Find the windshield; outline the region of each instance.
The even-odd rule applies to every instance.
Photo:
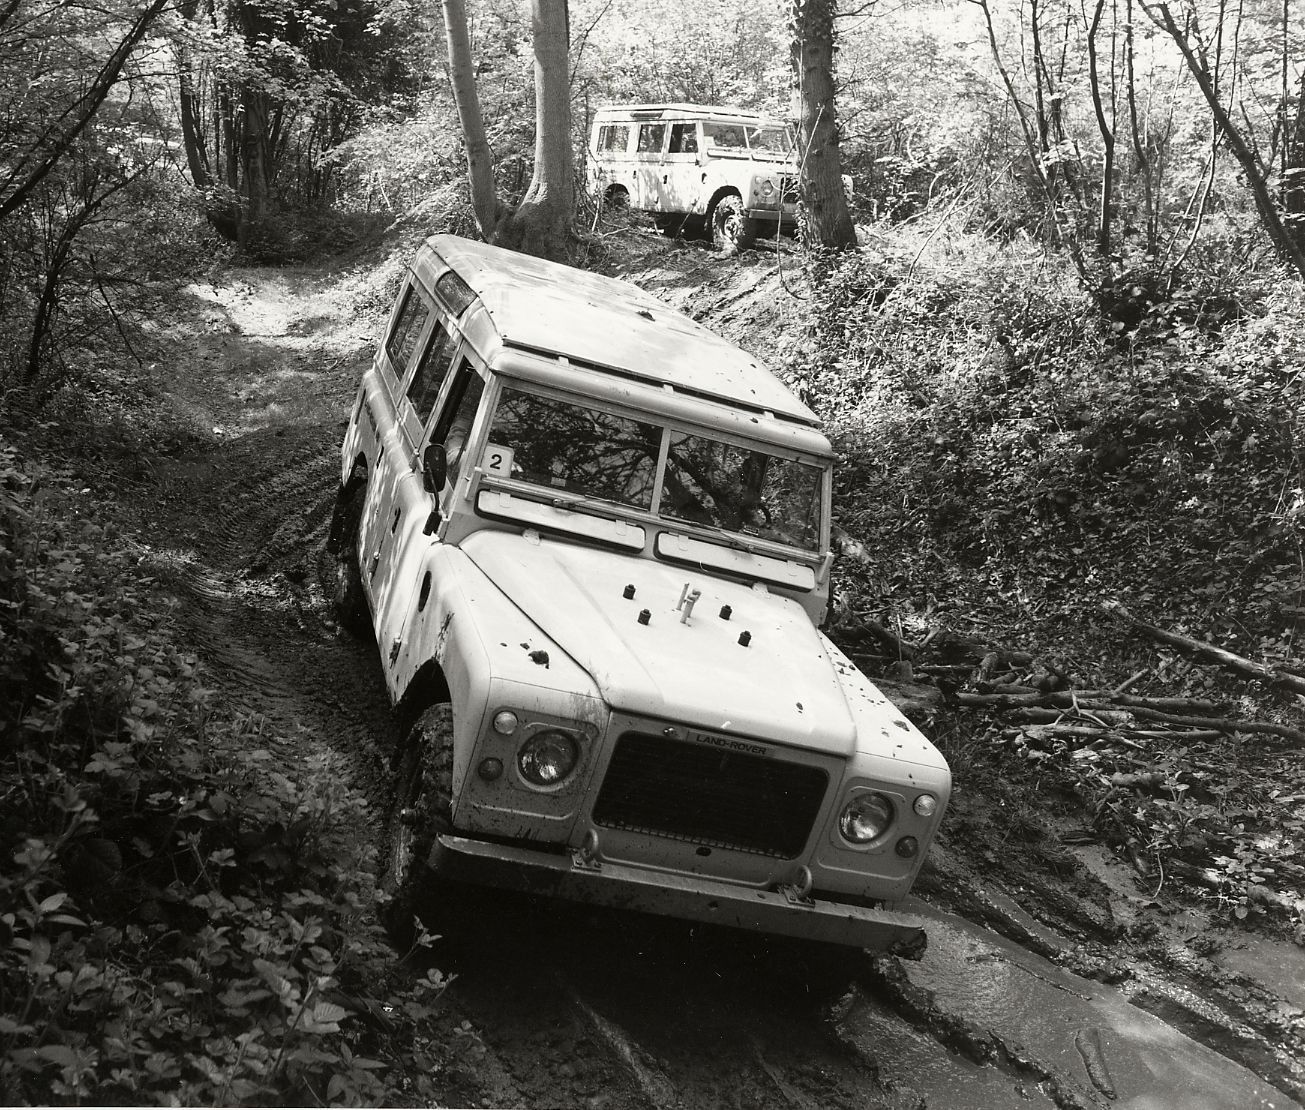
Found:
[[[792,137],[788,128],[781,126],[763,126],[750,129],[748,133],[749,145],[753,151],[781,154],[787,154],[792,147]]]
[[[542,487],[655,513],[668,519],[815,551],[820,541],[823,468],[717,439],[505,387],[492,423],[485,457],[497,459],[489,473]]]
[[[662,430],[657,426],[540,396],[505,388],[496,412],[490,436],[492,449],[504,455],[504,475],[533,484],[650,510]]]

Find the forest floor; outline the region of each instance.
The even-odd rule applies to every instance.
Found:
[[[957,790],[913,907],[929,919],[930,952],[916,964],[572,907],[542,907],[492,895],[467,911],[467,928],[436,961],[457,973],[429,1039],[446,1105],[623,1108],[886,1107],[1291,1107],[1305,1089],[1305,953],[1283,929],[1236,921],[1213,893],[1203,898],[1138,868],[1082,829],[1092,823],[1038,762],[992,758],[988,724],[951,709],[939,721]],[[154,338],[160,403],[174,415],[178,442],[147,474],[105,472],[87,479],[153,550],[170,552],[182,569],[181,626],[229,707],[266,720],[288,776],[326,749],[339,757],[371,813],[355,834],[370,839],[384,812],[389,751],[395,738],[374,650],[337,629],[318,585],[317,566],[338,478],[338,445],[359,376],[371,357],[378,320],[356,306],[377,302],[362,271],[263,269],[226,272],[188,288]],[[762,249],[728,261],[696,244],[671,244],[644,234],[623,248],[625,275],[766,358],[795,316],[783,252]]]

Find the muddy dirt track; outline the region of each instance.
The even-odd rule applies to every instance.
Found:
[[[1220,1110],[1295,1106],[1305,1083],[1305,956],[1299,948],[1246,936],[1209,959],[1188,942],[1210,926],[1197,916],[1150,914],[1127,872],[1097,847],[1074,848],[1075,860],[1034,861],[981,847],[984,799],[967,795],[964,768],[956,768],[960,791],[914,907],[931,918],[929,953],[917,964],[576,907],[542,906],[488,892],[469,901],[440,963],[460,973],[447,994],[449,1027],[464,1044],[440,1077],[448,1105],[606,1108],[845,1108],[1163,1107]],[[169,401],[206,444],[169,460],[133,493],[143,541],[181,568],[183,625],[229,704],[273,725],[288,775],[318,752],[331,752],[372,809],[371,836],[383,813],[392,728],[374,650],[339,631],[325,606],[316,571],[338,474],[337,448],[359,374],[372,354],[372,325],[353,320],[347,290],[320,273],[246,271],[186,292]],[[778,301],[776,280],[762,255],[727,268],[703,250],[647,258],[640,280],[746,343],[737,321],[756,321],[759,304]]]

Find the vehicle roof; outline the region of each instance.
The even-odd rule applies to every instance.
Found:
[[[703,116],[715,118],[730,117],[749,122],[784,123],[778,116],[733,106],[695,104],[691,103],[665,103],[659,104],[641,103],[632,104],[607,105],[597,109],[595,117],[617,115],[638,115],[652,117],[657,113],[698,117]]]
[[[505,345],[559,357],[600,370],[670,388],[680,393],[712,398],[816,428],[819,419],[757,359],[628,282],[451,235],[430,236],[413,266],[431,284],[444,267],[435,265],[429,250],[454,269],[474,292]]]

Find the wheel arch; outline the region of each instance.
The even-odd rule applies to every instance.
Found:
[[[406,736],[423,712],[434,705],[451,701],[452,695],[447,677],[441,665],[435,658],[425,660],[413,675],[396,704],[394,713],[400,736]]]
[[[364,453],[360,452],[353,461],[347,478],[338,492],[327,538],[326,546],[328,551],[338,552],[346,514],[345,508],[357,490],[366,486],[370,472],[368,461]]]
[[[723,185],[718,187],[712,195],[708,203],[705,214],[708,225],[712,222],[716,207],[722,199],[731,196],[736,197],[742,202],[743,196],[739,189],[733,185]]]

